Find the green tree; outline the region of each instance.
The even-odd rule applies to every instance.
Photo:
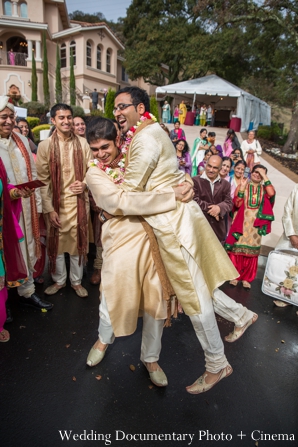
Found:
[[[56,72],[55,87],[55,91],[56,103],[61,103],[62,101],[62,91],[61,72],[61,63],[59,46],[58,44],[56,47]]]
[[[298,147],[298,100],[297,89],[298,81],[297,60],[296,56],[298,48],[298,5],[296,1],[288,0],[281,1],[277,0],[256,1],[238,0],[199,0],[195,8],[195,12],[201,15],[205,20],[206,27],[210,29],[211,25],[216,32],[239,24],[245,30],[255,26],[256,36],[245,44],[251,48],[251,53],[249,77],[246,82],[250,83],[251,87],[261,92],[262,99],[264,90],[268,96],[273,95],[280,104],[285,103],[293,106],[293,113],[288,138],[283,148],[284,152],[296,151]]]
[[[50,107],[50,93],[49,89],[48,70],[48,63],[47,52],[46,39],[46,35],[44,31],[43,34],[43,83],[44,99],[44,103],[47,109],[51,108]]]
[[[145,81],[155,85],[162,85],[179,82],[187,79],[200,77],[213,73],[226,78],[235,83],[241,79],[245,70],[249,66],[245,58],[246,49],[242,45],[242,37],[239,31],[241,25],[235,25],[230,30],[224,29],[217,33],[210,27],[205,26],[200,13],[195,10],[197,0],[174,0],[170,1],[156,0],[134,0],[127,11],[127,16],[123,21],[124,25],[123,32],[126,39],[125,60],[124,65],[131,79],[135,80],[139,77],[144,77]]]
[[[72,49],[71,48],[70,57],[70,85],[69,83],[70,91],[70,104],[72,105],[76,105],[76,88],[74,70],[74,61]]]
[[[31,101],[38,101],[37,87],[38,81],[36,69],[36,64],[35,60],[34,51],[32,51],[32,66],[31,85],[32,92],[31,97]]]
[[[113,110],[114,106],[114,102],[116,91],[109,88],[106,99],[105,112],[104,114],[106,118],[113,119],[114,119]]]
[[[84,11],[77,10],[69,14],[70,21],[71,20],[86,22],[91,23],[96,23],[104,21],[106,21],[105,16],[100,12],[95,13],[91,14],[82,12]]]
[[[158,104],[156,100],[155,96],[151,96],[150,99],[150,111],[156,118],[159,123],[159,115]]]

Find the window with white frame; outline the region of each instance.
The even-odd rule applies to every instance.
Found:
[[[97,69],[101,70],[101,61],[102,53],[101,46],[99,45],[97,45]]]
[[[20,17],[24,18],[28,18],[28,13],[27,4],[24,2],[23,1],[20,5]]]
[[[106,71],[109,73],[111,73],[111,50],[108,49],[106,55]]]
[[[12,16],[12,2],[10,1],[4,1],[4,15],[11,16]]]
[[[92,65],[92,46],[90,41],[87,41],[86,46],[86,65],[91,67]]]
[[[72,52],[73,57],[74,65],[76,65],[76,43],[75,41],[71,41],[70,44],[69,49],[70,47],[70,56],[71,54],[71,50]]]
[[[65,68],[67,64],[65,63],[67,62],[66,59],[66,44],[63,43],[62,45],[61,43],[60,52],[61,68]]]

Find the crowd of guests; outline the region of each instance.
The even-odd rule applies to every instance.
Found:
[[[223,145],[215,145],[216,134],[203,127],[194,142],[190,152],[184,131],[180,127],[180,123],[176,122],[169,135],[176,150],[178,168],[192,176],[195,194],[194,200],[198,203],[219,240],[225,247],[232,262],[240,274],[238,279],[230,281],[231,286],[236,286],[240,280],[244,288],[249,290],[256,275],[258,258],[261,247],[261,237],[271,232],[271,223],[274,218],[273,210],[275,191],[267,175],[267,169],[260,164],[261,145],[256,138],[254,131],[249,131],[247,139],[240,144],[234,129],[228,129]]]
[[[54,105],[50,113],[54,130],[49,138],[39,144],[37,149],[28,121],[22,118],[15,120],[14,108],[8,97],[1,97],[0,109],[1,205],[7,207],[10,218],[14,223],[15,237],[11,248],[2,244],[1,250],[4,254],[0,260],[0,270],[2,281],[0,312],[0,341],[9,341],[9,332],[2,327],[7,317],[4,303],[7,297],[7,287],[17,287],[23,305],[51,310],[54,305],[36,295],[34,283],[42,283],[46,257],[48,256],[53,283],[43,291],[48,295],[53,295],[66,285],[67,277],[64,254],[68,253],[70,257],[70,283],[76,294],[83,298],[88,296],[88,291],[82,286],[83,266],[88,252],[89,232],[88,228],[90,208],[93,222],[93,234],[91,238],[96,243],[96,256],[91,284],[99,284],[101,280],[102,252],[100,239],[101,225],[98,217],[100,212],[88,190],[85,178],[88,162],[93,156],[86,139],[86,123],[81,117],[73,117],[72,108],[65,104]],[[161,126],[168,134],[173,144],[179,169],[193,178],[195,196],[194,200],[198,203],[219,240],[223,244],[240,275],[238,279],[230,282],[235,287],[240,280],[247,290],[255,277],[262,235],[268,234],[273,217],[274,189],[267,175],[267,169],[260,164],[261,147],[253,131],[249,131],[247,139],[240,144],[234,131],[229,129],[223,145],[216,145],[216,134],[203,127],[190,150],[184,131],[181,127],[182,117],[187,110],[183,101],[178,108],[179,118],[170,132],[166,126],[170,107],[165,101]],[[20,277],[10,278],[7,269],[10,250],[19,250],[23,253],[20,263]],[[199,113],[203,117],[202,124],[211,123],[211,112],[204,104]],[[18,189],[13,186],[30,182],[38,178],[43,182],[43,187],[36,189],[30,184]],[[7,229],[6,213],[0,214],[3,236]],[[13,151],[22,153],[21,157],[13,155]],[[12,184],[7,184],[7,177]]]

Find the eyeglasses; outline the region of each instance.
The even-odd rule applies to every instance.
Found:
[[[122,103],[118,104],[118,106],[113,109],[113,115],[115,115],[117,111],[122,111],[131,106],[135,106],[135,107],[139,104],[132,104],[134,103],[129,104],[125,104]]]

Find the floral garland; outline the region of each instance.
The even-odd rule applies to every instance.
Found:
[[[118,163],[119,169],[120,167],[120,172],[108,166],[103,166],[105,165],[96,159],[88,161],[88,167],[97,167],[102,170],[108,175],[112,178],[113,182],[119,184],[123,182],[124,180],[125,166],[125,162],[129,147],[136,131],[139,126],[145,121],[149,119],[155,122],[158,122],[155,116],[148,112],[145,112],[135,126],[132,126],[127,132],[125,141],[121,147],[122,157]]]

